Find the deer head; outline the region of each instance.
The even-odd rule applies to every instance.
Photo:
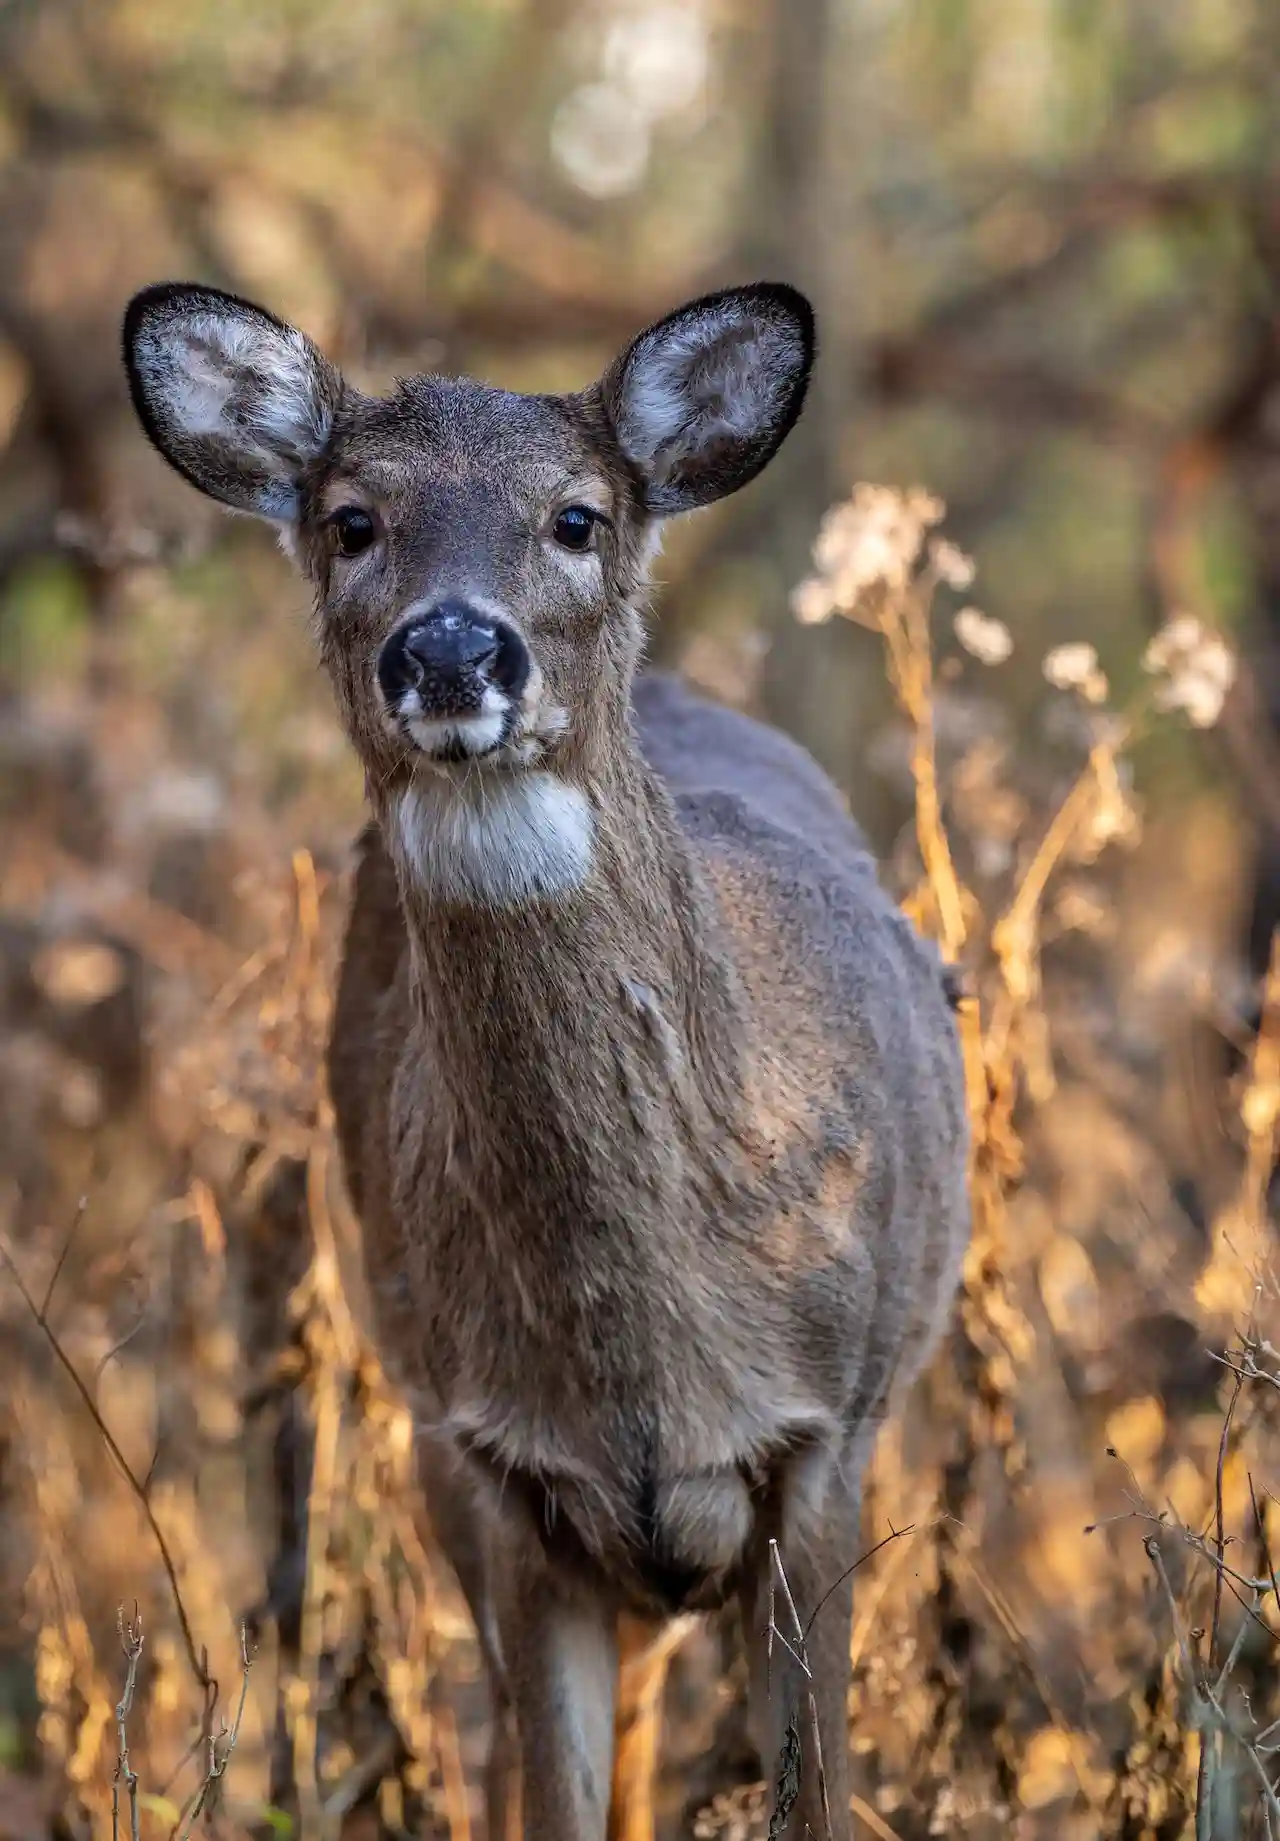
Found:
[[[210,288],[169,283],[143,290],[128,307],[123,338],[133,401],[149,438],[179,473],[225,506],[273,522],[315,588],[320,647],[378,812],[436,880],[490,900],[553,892],[581,881],[591,857],[591,784],[602,780],[628,729],[628,690],[642,646],[641,601],[656,528],[665,517],[708,504],[746,485],[773,457],[801,410],[814,350],[813,314],[803,296],[787,286],[758,283],[693,301],[643,332],[592,387],[567,395],[515,395],[466,378],[416,375],[379,399],[352,388],[306,336],[259,307]],[[486,847],[483,874],[472,860],[481,802],[491,830],[507,814],[509,848]]]

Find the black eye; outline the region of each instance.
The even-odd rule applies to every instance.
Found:
[[[560,512],[555,521],[552,534],[557,542],[568,550],[581,552],[588,548],[598,515],[586,506],[572,505]]]
[[[376,534],[374,522],[369,513],[357,507],[349,506],[338,509],[329,520],[339,554],[348,558],[358,555],[372,544]]]

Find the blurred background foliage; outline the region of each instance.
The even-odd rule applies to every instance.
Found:
[[[221,518],[151,455],[128,408],[117,348],[122,304],[144,282],[190,276],[236,290],[299,322],[367,388],[414,369],[467,370],[524,390],[583,384],[648,320],[704,289],[769,274],[806,287],[818,306],[822,356],[808,411],[775,467],[751,490],[669,533],[651,651],[801,735],[837,777],[891,865],[901,861],[914,792],[875,634],[849,620],[803,625],[790,608],[822,512],[861,479],[924,486],[948,502],[948,533],[979,561],[972,590],[939,592],[937,728],[953,817],[985,803],[964,871],[992,891],[1069,780],[1080,727],[1041,669],[1050,647],[1088,641],[1123,703],[1153,632],[1178,613],[1230,634],[1244,658],[1216,728],[1158,725],[1123,764],[1146,820],[1128,855],[1058,912],[1045,958],[1045,1007],[1055,1029],[1009,1263],[1042,1337],[1018,1399],[1036,1465],[1066,1491],[1022,1519],[991,1509],[1002,1564],[1026,1586],[1018,1660],[956,1635],[955,1609],[903,1610],[901,1680],[871,1682],[901,1713],[905,1679],[964,1685],[967,1753],[926,1691],[935,1773],[946,1728],[950,1817],[912,1801],[925,1752],[884,1745],[878,1833],[1001,1832],[1015,1810],[1020,1834],[1180,1838],[1190,1803],[1142,1801],[1142,1770],[1176,1786],[1188,1770],[1164,1640],[1141,1659],[1142,1592],[1110,1596],[1061,1531],[1084,1521],[1108,1428],[1127,1426],[1155,1480],[1177,1472],[1189,1516],[1219,1436],[1193,1285],[1240,1169],[1232,1081],[1250,1050],[1280,897],[1280,18],[1273,0],[259,0],[3,0],[0,37],[0,1226],[40,1290],[57,1270],[63,1338],[156,1487],[224,1685],[237,1671],[236,1615],[262,1596],[280,1629],[263,1681],[290,1680],[288,1563],[307,1517],[295,1446],[335,1372],[362,1403],[347,1452],[357,1519],[390,1483],[395,1422],[325,1287],[287,1291],[305,1267],[324,980],[361,788],[311,655],[305,589],[259,528]],[[0,1785],[43,1784],[14,1835],[52,1833],[42,1763],[62,1821],[102,1822],[101,1753],[118,1680],[113,1607],[154,1570],[149,1531],[71,1424],[79,1411],[10,1288],[0,1309],[0,1357],[19,1377],[0,1423]],[[389,1675],[377,1658],[395,1620],[371,1584],[368,1534],[343,1534],[352,1587],[326,1653],[382,1752]],[[243,1757],[262,1808],[310,1833],[296,1737],[267,1688]],[[158,1635],[147,1742],[173,1768],[200,1708],[173,1632]],[[950,619],[971,598],[1014,639],[998,679],[961,660]],[[443,1741],[432,1781],[460,1841],[457,1771],[471,1768],[463,1681],[458,1756]],[[992,1711],[1034,1645],[1035,1718]],[[362,1809],[361,1747],[345,1725],[328,1760]],[[734,1781],[727,1763],[671,1790],[675,1810]],[[410,1610],[399,1654],[426,1667],[422,1618]],[[392,1696],[399,1759],[419,1716]],[[426,1622],[440,1662],[457,1632],[437,1611]],[[681,1757],[711,1757],[691,1724]],[[407,1768],[398,1795],[427,1795]]]
[[[824,357],[811,413],[769,482],[673,536],[655,653],[672,659],[707,633],[759,651],[764,701],[850,784],[863,780],[869,651],[850,631],[797,636],[785,606],[818,511],[859,476],[926,481],[949,502],[957,535],[982,553],[985,605],[1018,635],[1017,697],[1030,708],[1041,691],[1034,661],[1066,627],[1097,642],[1116,677],[1131,676],[1149,627],[1171,600],[1249,633],[1263,658],[1280,589],[1276,504],[1277,19],[1263,0],[911,0],[740,0],[323,4],[14,0],[0,15],[3,280],[0,284],[0,563],[6,676],[92,670],[84,627],[130,619],[127,561],[100,555],[105,531],[127,552],[129,520],[189,534],[200,514],[158,471],[130,431],[114,350],[119,304],[138,282],[189,273],[262,299],[302,324],[365,382],[418,366],[473,370],[525,389],[581,383],[648,317],[698,290],[761,272],[786,275],[812,291],[821,312]],[[1224,752],[1256,813],[1272,669],[1236,698]],[[197,603],[244,600],[220,573],[249,540],[235,531],[180,586]],[[863,786],[859,801],[879,835],[903,815],[884,788]],[[301,598],[282,572],[262,588],[279,622]]]

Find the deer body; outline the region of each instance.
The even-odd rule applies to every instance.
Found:
[[[753,1653],[753,1708],[766,1772],[775,1780],[798,1742],[799,1793],[787,1833],[848,1835],[846,1707],[851,1592],[862,1470],[890,1397],[929,1353],[948,1311],[967,1232],[963,1079],[939,963],[879,888],[873,862],[828,780],[789,740],[662,677],[636,677],[639,597],[655,518],[733,489],[768,459],[798,411],[812,343],[802,303],[786,289],[711,296],[642,336],[597,389],[575,399],[521,399],[470,384],[420,379],[391,407],[348,398],[315,349],[259,311],[202,290],[153,290],[132,307],[126,337],[136,400],[157,445],[208,491],[284,523],[319,589],[322,651],[367,773],[375,820],[363,836],[331,1047],[330,1078],[348,1183],[362,1221],[384,1355],[416,1406],[429,1506],[470,1601],[493,1683],[496,1720],[488,1806],[493,1841],[640,1841],[650,1832],[651,1710],[680,1620],[738,1595]],[[335,570],[329,531],[354,510],[385,527],[380,573]],[[774,1540],[806,1632],[807,1669],[767,1636]],[[516,506],[492,484],[515,449]]]

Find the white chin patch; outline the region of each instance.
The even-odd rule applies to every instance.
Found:
[[[478,714],[459,718],[436,718],[423,715],[418,691],[410,690],[400,700],[397,713],[402,729],[425,754],[456,762],[459,757],[481,757],[491,752],[502,742],[507,726],[509,711],[509,699],[493,686],[485,689]]]
[[[407,719],[404,726],[409,736],[425,753],[451,759],[459,755],[482,756],[496,748],[503,738],[506,720],[502,713],[457,720],[439,720],[417,717]]]
[[[525,771],[472,778],[426,775],[413,781],[397,800],[389,842],[402,870],[414,886],[434,900],[500,909],[570,893],[584,885],[592,866],[594,818],[585,794],[546,771]]]

